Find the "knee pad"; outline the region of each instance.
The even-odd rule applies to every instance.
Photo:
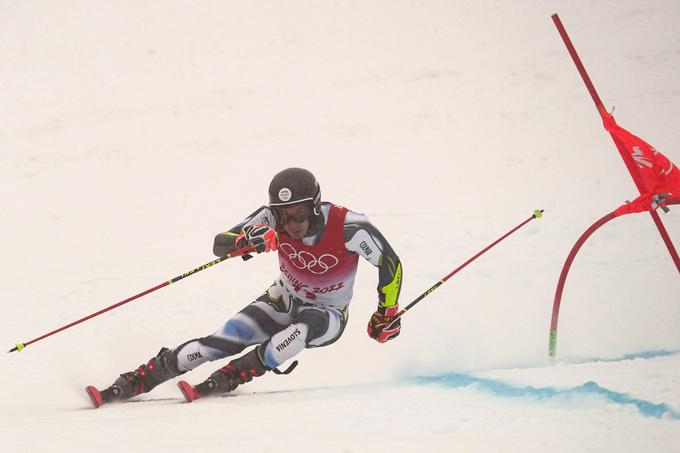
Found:
[[[346,317],[338,309],[303,309],[298,316],[298,320],[302,323],[307,323],[313,331],[308,335],[307,344],[308,348],[320,347],[330,345],[339,339],[343,332],[346,324]]]
[[[297,322],[304,324],[308,327],[307,341],[311,342],[316,339],[322,337],[328,330],[330,321],[329,318],[329,313],[325,311],[313,309],[307,309],[300,312],[297,318]]]

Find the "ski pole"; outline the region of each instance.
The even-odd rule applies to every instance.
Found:
[[[453,276],[468,265],[486,252],[500,242],[521,228],[532,220],[537,218],[541,218],[544,210],[534,210],[533,215],[499,238],[468,260],[441,279],[419,296],[412,302],[402,309],[398,313],[394,319],[385,329],[388,329],[409,310],[423,299],[434,291]]]
[[[221,257],[187,272],[162,283],[156,286],[103,309],[43,335],[39,337],[29,341],[17,344],[7,352],[10,353],[16,351],[20,352],[29,345],[90,319],[121,306],[164,287],[172,284],[187,277],[203,270],[211,267],[221,262],[234,257],[242,256],[245,261],[253,256],[247,253],[253,251],[249,248],[241,248],[223,257]]]

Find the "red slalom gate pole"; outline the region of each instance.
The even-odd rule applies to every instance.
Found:
[[[618,217],[612,211],[597,221],[586,230],[574,245],[567,258],[563,266],[558,282],[557,288],[554,297],[549,338],[549,357],[554,360],[556,356],[557,327],[562,296],[567,277],[575,257],[582,247],[592,234],[605,224]],[[665,205],[676,205],[680,204],[680,198],[668,198]]]
[[[586,70],[561,21],[558,14],[554,13],[551,17],[567,49],[593,100],[597,109],[604,105],[603,104]]]
[[[556,355],[557,327],[562,295],[567,276],[573,260],[583,244],[597,229],[615,217],[614,213],[610,213],[599,220],[585,231],[573,247],[563,267],[558,284],[554,300],[549,337],[549,355],[552,360]],[[589,76],[558,15],[554,13],[551,17],[598,111],[601,117],[608,113]],[[645,189],[637,171],[633,159],[623,143],[612,133],[610,134],[620,155],[640,194],[644,193]],[[656,210],[650,209],[649,212],[665,244],[679,273],[680,271],[680,258],[670,237]],[[675,199],[669,204],[674,204],[679,200]]]
[[[241,256],[246,260],[252,256],[247,254],[252,250],[248,249],[238,249],[238,250],[196,268],[162,283],[156,286],[96,312],[43,335],[32,340],[17,344],[7,352],[10,353],[16,351],[21,352],[25,347],[83,322],[119,307],[164,287],[172,284],[189,276],[220,263],[221,262],[234,257]]]
[[[589,76],[558,15],[554,13],[551,17],[583,81],[595,104],[599,114],[606,113],[606,109]],[[666,229],[656,211],[650,210],[650,214],[665,244],[679,273],[680,271],[680,257]],[[645,192],[644,186],[638,175],[633,159],[620,141],[612,134],[610,134],[640,194]]]
[[[534,210],[533,215],[496,240],[448,274],[442,278],[413,301],[401,310],[398,313],[395,317],[384,329],[389,329],[395,322],[414,306],[427,296],[460,271],[500,242],[515,232],[534,219],[542,217],[543,210]]]

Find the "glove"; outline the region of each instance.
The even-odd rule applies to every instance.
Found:
[[[386,329],[395,318],[399,311],[398,305],[394,305],[393,307],[381,308],[374,312],[369,321],[367,328],[367,332],[370,337],[381,343],[384,343],[398,336],[401,328],[401,318],[397,319],[395,323],[388,329]]]
[[[278,244],[278,236],[276,231],[265,225],[259,224],[245,226],[240,234],[236,239],[235,244],[238,249],[249,247],[257,253],[268,252],[277,250]]]

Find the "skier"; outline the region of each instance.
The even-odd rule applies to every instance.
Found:
[[[341,336],[348,319],[348,306],[352,297],[359,255],[378,268],[378,305],[367,326],[368,336],[382,343],[399,336],[401,326],[400,319],[390,325],[398,312],[398,301],[402,278],[402,267],[398,257],[383,236],[368,220],[366,216],[321,200],[320,187],[313,173],[301,168],[288,168],[275,175],[269,187],[269,205],[260,208],[229,231],[216,235],[213,248],[214,255],[222,257],[238,249],[247,248],[258,253],[278,251],[280,274],[273,284],[259,297],[236,314],[212,335],[190,340],[172,349],[162,348],[158,354],[136,370],[122,374],[111,386],[101,391],[91,386],[86,388],[96,408],[105,403],[124,400],[149,391],[161,383],[195,368],[203,363],[235,355],[254,345],[253,349],[214,372],[203,382],[194,387],[183,381],[178,384],[188,402],[200,397],[233,391],[238,386],[270,371],[280,374],[292,371],[296,361],[285,371],[277,370],[279,366],[305,349],[330,345]]]

